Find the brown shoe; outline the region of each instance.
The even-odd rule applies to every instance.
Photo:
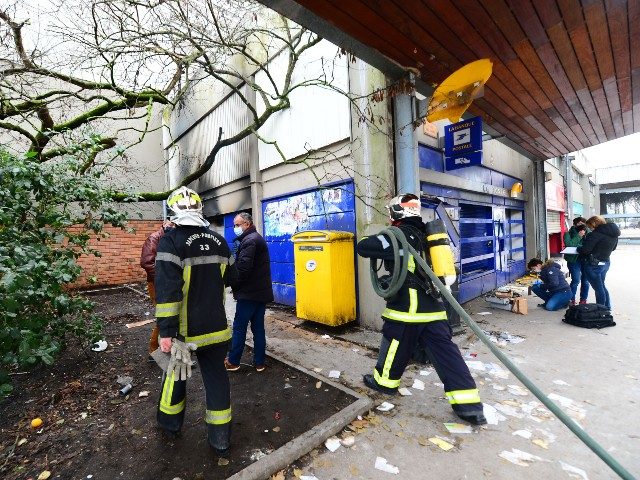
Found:
[[[234,372],[239,370],[240,369],[240,365],[236,365],[229,362],[228,359],[225,358],[224,363],[225,369],[230,372]]]
[[[267,367],[263,364],[261,365],[255,365],[255,368],[257,372],[263,372],[266,368]]]

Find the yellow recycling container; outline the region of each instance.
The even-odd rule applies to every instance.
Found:
[[[354,235],[348,231],[305,231],[293,235],[295,268],[296,304],[296,315],[301,318],[333,326],[341,325],[354,320],[356,316],[355,274],[354,265]]]

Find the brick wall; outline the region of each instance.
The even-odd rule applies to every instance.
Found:
[[[163,222],[157,220],[128,220],[128,227],[133,229],[135,233],[129,233],[119,228],[109,226],[105,227],[104,232],[110,235],[106,238],[91,240],[91,246],[102,253],[102,257],[88,256],[83,256],[78,259],[78,264],[83,268],[83,272],[79,280],[75,283],[73,287],[104,286],[146,281],[146,274],[139,264],[142,245],[148,236],[159,228]],[[94,275],[98,282],[89,283],[88,279]]]

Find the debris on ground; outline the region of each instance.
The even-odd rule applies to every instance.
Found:
[[[355,437],[352,435],[348,435],[341,439],[340,442],[344,447],[348,448],[352,447],[355,443]]]
[[[322,338],[325,339],[330,339],[331,337],[330,335],[326,334],[322,335]]]
[[[528,430],[517,430],[512,433],[512,435],[517,436],[519,436],[526,439],[531,439],[532,435],[532,432]]]
[[[454,434],[469,434],[474,432],[471,426],[458,423],[444,423],[445,428],[447,429],[449,433]]]
[[[466,365],[472,370],[480,371],[485,373],[486,369],[485,364],[481,361],[465,361]]]
[[[50,478],[51,474],[51,472],[47,470],[42,471],[37,478],[37,480],[46,480]]]
[[[336,370],[331,370],[329,373],[329,378],[333,378],[337,379],[340,378],[341,372]]]
[[[429,370],[420,370],[419,374],[422,376],[427,376],[431,374],[433,372]]]
[[[107,349],[108,345],[108,343],[104,340],[100,340],[96,342],[92,346],[91,350],[95,352],[101,352]]]
[[[315,389],[320,389],[322,385],[322,381],[318,381],[315,386],[317,388]]]
[[[540,439],[533,439],[532,442],[535,445],[548,450],[549,446],[547,441]]]
[[[375,468],[381,471],[392,474],[397,475],[399,474],[399,468],[395,466],[388,463],[387,459],[380,457],[376,457],[375,464]]]
[[[424,382],[418,379],[414,379],[414,381],[412,387],[413,388],[417,390],[423,390],[425,389],[425,385]]]
[[[131,328],[135,328],[146,325],[151,323],[155,323],[157,321],[154,319],[146,319],[148,320],[137,321],[139,322],[128,323],[126,324],[126,328],[131,329]]]
[[[393,404],[388,402],[384,402],[377,407],[376,408],[377,410],[383,412],[387,412],[393,409],[396,406]]]
[[[507,388],[502,385],[496,384],[492,384],[493,389],[498,391],[502,391],[507,390],[505,389]]]
[[[482,312],[477,312],[476,315],[483,316],[491,315],[492,313],[493,312],[484,311]]]
[[[410,396],[412,395],[411,391],[407,388],[405,387],[403,387],[398,389],[398,393],[402,396]]]
[[[123,387],[129,384],[133,384],[133,378],[130,376],[119,375],[116,380],[116,383]]]
[[[145,390],[146,391],[143,391],[139,392],[138,396],[139,398],[143,398],[148,397],[150,392]]]
[[[512,463],[520,466],[527,467],[534,461],[546,461],[543,459],[535,455],[514,448],[510,451],[503,450],[498,456]]]
[[[218,466],[225,466],[229,465],[229,460],[221,457],[221,458],[218,459]]]
[[[39,418],[34,418],[31,422],[31,428],[36,429],[40,427],[43,423],[43,421],[42,419],[38,417]]]
[[[341,445],[340,439],[336,437],[331,437],[325,441],[325,447],[332,453],[339,449]]]
[[[448,451],[454,448],[454,445],[438,437],[432,437],[427,440],[440,448],[445,451]]]
[[[300,480],[319,480],[318,478],[312,475],[302,475],[298,478],[300,478]]]
[[[519,396],[526,396],[530,393],[526,389],[518,385],[508,385],[508,390],[511,394]]]
[[[561,466],[564,471],[568,472],[570,477],[583,480],[589,480],[587,475],[585,471],[581,469],[561,461],[559,461]]]
[[[498,412],[496,408],[488,404],[483,404],[483,412],[487,421],[488,425],[498,425],[498,421],[504,421],[508,419]]]
[[[572,386],[566,382],[562,380],[554,380],[553,383],[557,385],[564,386]]]
[[[569,398],[554,393],[548,394],[548,398],[557,402],[563,407],[567,410],[567,414],[574,420],[581,421],[586,417],[586,410],[578,405],[576,402]]]
[[[513,335],[508,332],[488,331],[482,331],[489,337],[491,341],[499,346],[505,346],[508,344],[518,344],[524,342],[525,338],[517,335]]]

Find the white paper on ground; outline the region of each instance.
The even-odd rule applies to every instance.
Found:
[[[527,430],[517,430],[512,433],[512,435],[517,436],[519,436],[526,439],[530,439],[532,436],[532,432],[531,432]]]
[[[92,346],[91,350],[95,352],[99,352],[104,351],[108,347],[108,343],[104,340],[100,340],[96,342]]]
[[[480,371],[486,371],[486,369],[485,364],[481,361],[465,361],[465,362],[470,369]]]
[[[573,478],[585,480],[589,480],[587,475],[585,471],[581,469],[561,461],[559,462],[563,470],[569,473],[569,476]]]
[[[492,384],[493,389],[498,391],[502,391],[506,390],[506,387],[503,386],[498,384]]]
[[[431,374],[433,372],[429,370],[420,370],[419,374],[422,376],[427,376]]]
[[[510,451],[502,451],[498,456],[510,462],[521,466],[528,467],[532,461],[544,461],[543,459],[535,455],[514,448]]]
[[[301,475],[300,478],[300,480],[319,480],[316,476],[310,475]]]
[[[407,388],[405,387],[403,387],[398,389],[398,393],[403,396],[410,396],[412,395],[411,391]]]
[[[323,337],[321,338],[325,339],[329,339],[331,338],[330,335],[326,334],[321,336]]]
[[[554,380],[553,383],[557,385],[566,386],[572,386],[566,382],[562,380]]]
[[[474,432],[471,426],[458,423],[444,423],[445,428],[450,432],[448,433],[457,434],[469,434]]]
[[[396,475],[400,474],[399,473],[399,468],[388,463],[386,459],[382,457],[376,457],[375,464],[375,468],[384,472]]]
[[[493,425],[497,425],[499,421],[505,421],[507,418],[502,415],[492,406],[488,404],[483,404],[483,412],[488,424]]]
[[[393,409],[395,406],[394,404],[387,402],[383,402],[383,403],[379,405],[376,409],[382,412],[387,412]]]
[[[331,437],[325,441],[325,445],[328,450],[333,453],[334,452],[339,448],[340,448],[341,444],[339,439],[335,437]]]
[[[331,370],[329,373],[329,378],[333,378],[337,379],[340,378],[341,372],[336,370]]]
[[[441,388],[445,387],[444,386],[444,384],[439,382],[433,382],[434,386]]]
[[[511,394],[521,396],[526,396],[530,393],[526,389],[518,385],[508,385],[508,389]]]
[[[563,407],[567,410],[567,414],[575,421],[579,421],[583,420],[586,416],[586,410],[577,404],[576,402],[569,398],[558,395],[554,393],[548,395],[549,399],[556,401]]]
[[[493,312],[482,311],[484,312],[477,312],[476,315],[484,316],[489,315],[493,314],[491,313]]]
[[[414,379],[414,381],[412,387],[413,388],[419,390],[423,390],[425,389],[425,385],[424,382],[418,379]]]

